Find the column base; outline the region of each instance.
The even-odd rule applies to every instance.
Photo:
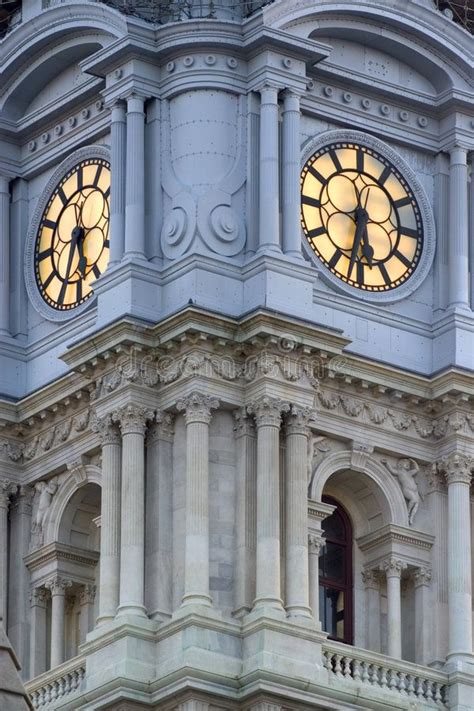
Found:
[[[301,617],[313,620],[311,609],[307,606],[302,605],[300,606],[296,605],[292,605],[286,607],[287,616],[291,618],[296,618]]]
[[[141,605],[136,605],[131,603],[129,604],[123,604],[119,606],[117,611],[116,618],[131,617],[137,617],[144,618],[148,619],[147,611],[145,607]]]
[[[272,617],[276,616],[280,619],[286,618],[286,613],[281,599],[270,597],[255,598],[253,607],[250,613],[250,616],[267,616]]]
[[[114,621],[115,617],[114,615],[102,615],[97,618],[95,623],[95,627],[101,627],[108,624],[112,623]]]
[[[207,594],[193,593],[188,593],[183,596],[181,606],[182,607],[189,605],[203,605],[207,607],[212,607],[213,602],[211,597]]]
[[[267,254],[280,255],[282,255],[282,251],[281,248],[277,245],[271,244],[267,244],[269,245],[263,245],[258,248],[255,256],[259,256]]]
[[[445,668],[448,673],[459,672],[469,673],[474,676],[474,654],[467,652],[452,652],[447,655],[446,660]]]

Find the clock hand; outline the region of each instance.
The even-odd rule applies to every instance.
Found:
[[[79,228],[80,232],[77,242],[77,246],[79,255],[79,263],[77,268],[83,279],[85,276],[85,272],[87,265],[87,259],[84,253],[84,245],[85,233],[83,228]]]
[[[368,236],[367,223],[369,217],[366,211],[367,219],[364,228],[362,238],[363,242],[362,249],[362,254],[367,260],[369,268],[371,269],[373,264],[372,259],[373,261],[374,250],[372,246],[369,242]],[[370,192],[370,188],[369,187],[366,198],[364,208],[365,212]]]
[[[352,271],[355,264],[363,235],[366,229],[366,225],[368,220],[368,214],[364,207],[361,206],[360,199],[360,192],[358,195],[358,203],[355,212],[356,229],[350,261],[348,273],[348,278],[351,278]]]

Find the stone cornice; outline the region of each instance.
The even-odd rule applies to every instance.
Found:
[[[400,543],[411,547],[430,551],[434,543],[435,537],[429,534],[424,533],[393,524],[387,524],[381,528],[357,539],[358,545],[362,552],[366,552],[379,547],[386,543]]]
[[[69,561],[91,567],[95,567],[100,557],[100,553],[93,551],[87,551],[65,544],[54,542],[35,550],[27,555],[24,559],[25,564],[30,571],[38,569],[54,561],[58,562],[62,560]]]
[[[310,499],[308,502],[308,516],[316,522],[317,522],[319,528],[321,522],[333,513],[337,506],[321,502],[317,502]]]

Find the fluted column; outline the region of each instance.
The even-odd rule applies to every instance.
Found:
[[[259,192],[260,207],[259,212],[259,252],[271,251],[277,253],[281,252],[279,234],[279,151],[278,128],[278,89],[270,85],[264,85],[260,91],[261,96],[260,115],[260,169]]]
[[[96,585],[91,584],[84,585],[79,597],[80,605],[80,640],[81,644],[85,642],[87,635],[94,627],[94,604],[96,593]]]
[[[279,460],[281,413],[289,410],[289,405],[276,398],[263,397],[248,406],[248,413],[254,414],[257,428],[257,509],[256,596],[254,608],[270,607],[282,610],[280,575],[280,519],[279,478],[280,464]]]
[[[387,584],[387,652],[389,656],[400,659],[402,652],[402,643],[401,632],[402,628],[401,617],[401,575],[403,570],[407,567],[406,563],[393,557],[389,557],[382,565],[382,570],[385,572]]]
[[[235,525],[236,537],[234,601],[234,616],[238,617],[250,611],[255,595],[256,513],[256,434],[253,420],[247,413],[244,407],[234,413],[236,445],[237,480],[236,485],[236,521]]]
[[[145,592],[147,609],[151,618],[165,619],[171,615],[172,607],[172,571],[173,517],[172,513],[173,473],[172,458],[174,427],[174,418],[170,413],[158,411],[154,423],[148,428],[147,443],[146,504],[146,533],[145,556],[146,583]]]
[[[381,652],[381,639],[380,635],[381,621],[380,594],[380,572],[376,570],[366,570],[362,572],[362,578],[365,586],[366,594],[366,643],[367,649],[376,652]]]
[[[121,533],[120,556],[120,602],[118,615],[132,615],[147,616],[144,604],[144,557],[145,535],[145,464],[144,441],[147,421],[153,419],[153,412],[143,407],[133,404],[128,404],[113,414],[113,421],[118,422],[122,435],[122,476],[121,499]]]
[[[282,150],[282,236],[283,252],[295,258],[302,258],[301,245],[300,198],[300,96],[292,91],[285,91],[282,116],[283,121]]]
[[[52,603],[51,610],[51,639],[50,668],[52,669],[64,662],[65,644],[65,599],[66,589],[71,586],[71,581],[56,577],[45,583],[45,587],[50,590]]]
[[[321,532],[311,531],[308,535],[309,571],[309,603],[317,628],[320,629],[321,625],[319,605],[319,557],[321,548],[324,544],[324,539]]]
[[[119,263],[123,256],[125,245],[125,197],[126,175],[126,111],[124,102],[118,101],[113,106],[111,112],[111,194],[110,217],[110,265]]]
[[[183,605],[194,604],[212,605],[212,601],[209,592],[209,426],[211,419],[211,410],[218,407],[218,400],[195,391],[177,403],[177,410],[185,410],[186,430],[186,513],[185,536],[185,579]]]
[[[454,453],[440,461],[439,467],[446,477],[448,488],[448,580],[449,656],[472,654],[472,581],[470,499],[470,487],[474,462],[472,458],[462,454]]]
[[[431,637],[431,630],[433,621],[432,616],[431,584],[432,574],[431,570],[425,567],[421,567],[416,570],[414,574],[415,600],[415,663],[427,665],[432,659],[433,653]]]
[[[102,446],[102,488],[101,511],[100,568],[99,595],[99,616],[97,620],[97,625],[111,620],[115,617],[119,603],[120,575],[120,527],[121,505],[121,436],[117,426],[112,420],[112,416],[108,415],[96,420],[93,429],[99,433]]]
[[[30,594],[30,677],[33,678],[41,674],[46,671],[46,622],[47,590],[43,587],[33,588]]]
[[[465,148],[454,146],[450,152],[449,203],[449,229],[448,250],[449,272],[449,306],[454,307],[469,308],[469,248],[468,225],[468,179],[467,152]]]
[[[286,609],[289,616],[311,616],[309,605],[307,498],[308,474],[308,439],[309,433],[308,424],[312,413],[311,409],[292,406],[286,424],[285,472],[286,476],[285,488],[286,530],[285,550],[286,568],[285,573]]]
[[[144,137],[145,121],[144,98],[133,94],[127,100],[126,161],[126,196],[125,219],[125,258],[132,258],[145,259],[145,148]]]
[[[10,201],[9,178],[0,174],[0,247],[1,251],[0,270],[0,335],[10,335]]]
[[[8,631],[7,609],[8,607],[8,569],[9,551],[8,540],[8,513],[10,502],[10,498],[17,490],[18,486],[7,480],[1,480],[0,483],[0,617],[3,621],[5,630]]]

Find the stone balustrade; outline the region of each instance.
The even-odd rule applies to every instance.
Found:
[[[361,689],[357,693],[368,698],[373,694],[379,696],[380,691],[398,694],[401,698],[405,697],[407,703],[399,708],[413,708],[413,701],[417,704],[416,708],[445,708],[447,704],[447,674],[408,662],[396,660],[373,652],[332,642],[328,642],[323,645],[323,663],[329,673],[330,683],[347,683],[360,685]]]
[[[26,690],[32,701],[34,709],[39,709],[45,710],[56,708],[56,702],[80,689],[82,683],[85,677],[85,657],[78,656],[65,663],[37,677],[25,685]]]

